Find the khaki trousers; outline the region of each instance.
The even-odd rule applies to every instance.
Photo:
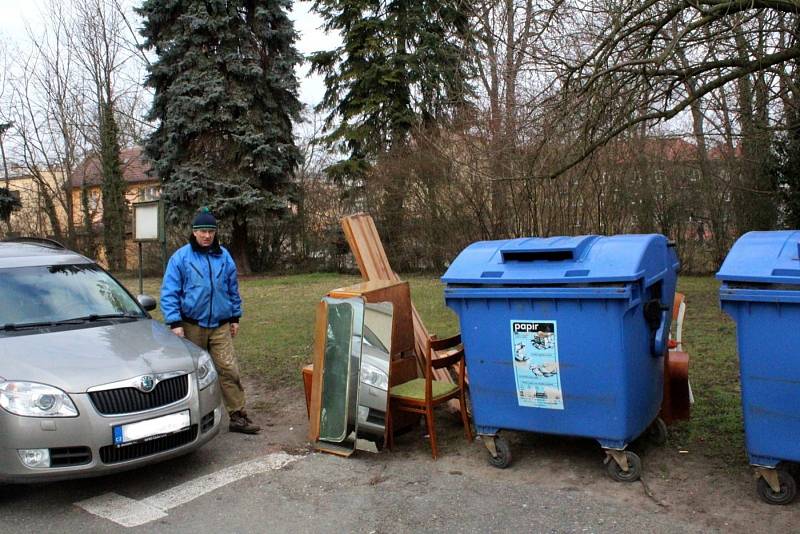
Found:
[[[215,328],[207,328],[183,322],[184,334],[188,340],[209,352],[213,360],[218,373],[224,404],[229,414],[244,409],[245,403],[245,395],[240,379],[240,372],[230,332],[230,324],[225,324]]]

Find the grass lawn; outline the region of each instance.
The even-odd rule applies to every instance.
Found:
[[[691,452],[715,457],[727,463],[741,464],[747,462],[744,446],[738,360],[736,349],[736,336],[735,323],[720,310],[718,294],[719,284],[713,277],[681,276],[679,280],[678,290],[685,294],[687,308],[683,331],[684,349],[690,356],[689,376],[695,400],[692,410],[692,420],[678,425],[673,429],[671,443],[691,448]]]
[[[696,401],[691,421],[673,426],[669,444],[730,463],[741,465],[746,459],[744,450],[734,323],[719,310],[718,283],[711,277],[681,277],[678,290],[686,294],[687,310],[684,328],[684,348],[690,355],[690,378]],[[324,273],[302,275],[250,277],[239,281],[244,304],[244,316],[240,333],[236,340],[237,349],[244,372],[261,377],[269,387],[290,386],[296,388],[298,396],[302,395],[300,368],[311,361],[315,305],[329,290],[358,282],[358,277]],[[457,317],[443,304],[443,287],[435,276],[408,276],[412,291],[412,298],[428,329],[442,337],[458,332]],[[160,279],[145,279],[144,292],[158,297]],[[138,279],[128,277],[121,280],[134,293],[138,292]],[[162,319],[157,310],[153,315]]]

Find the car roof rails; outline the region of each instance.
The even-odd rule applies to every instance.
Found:
[[[55,240],[47,238],[31,237],[8,237],[1,240],[1,242],[14,243],[36,244],[50,248],[57,249],[66,249],[66,247],[61,243]]]

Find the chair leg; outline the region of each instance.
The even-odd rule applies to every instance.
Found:
[[[434,422],[433,414],[433,410],[429,407],[426,411],[426,421],[428,433],[430,440],[432,452],[433,460],[437,459],[438,454]]]
[[[473,437],[472,435],[470,422],[467,413],[467,407],[464,393],[462,388],[461,394],[459,399],[460,403],[460,407],[461,417],[465,432],[466,438],[468,442],[472,442]]]
[[[385,430],[386,434],[385,445],[388,450],[392,450],[394,443],[392,423],[392,413],[391,400],[387,404],[387,410],[385,420]]]

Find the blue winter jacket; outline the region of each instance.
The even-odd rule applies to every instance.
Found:
[[[237,322],[242,315],[241,300],[238,289],[237,270],[234,262],[228,251],[215,241],[208,253],[198,250],[190,243],[177,250],[170,259],[162,282],[160,303],[165,322],[172,327],[179,326],[183,320],[207,328],[214,328],[229,322]]]

